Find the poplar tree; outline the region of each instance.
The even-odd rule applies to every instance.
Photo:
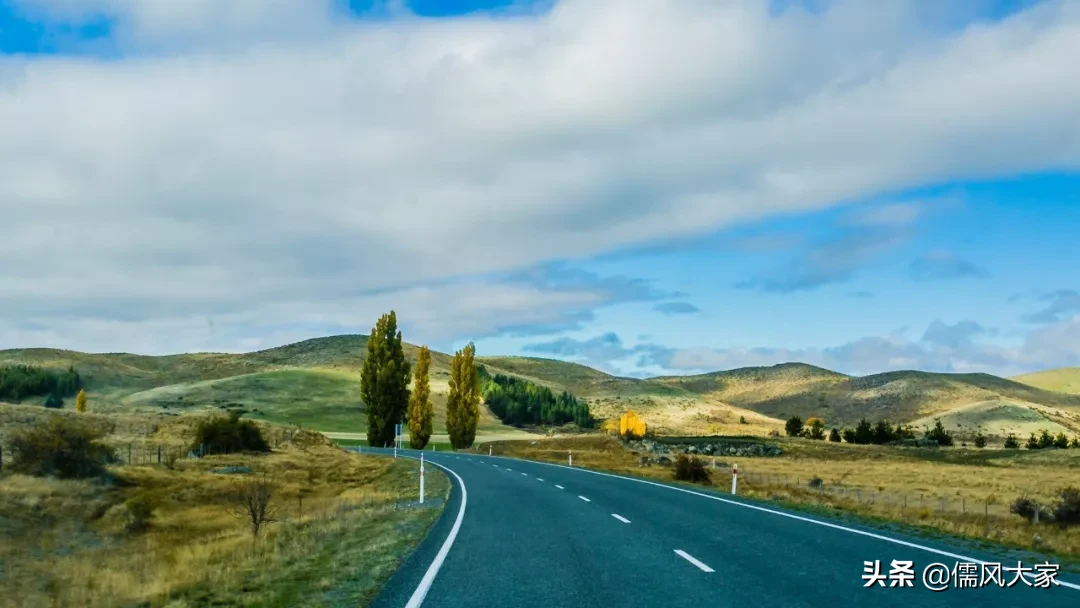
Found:
[[[430,391],[429,372],[431,360],[430,350],[425,346],[421,346],[418,356],[415,371],[413,375],[413,389],[410,397],[408,409],[408,424],[410,439],[410,446],[415,449],[424,449],[430,440],[433,429],[433,410],[430,398]]]
[[[76,398],[75,407],[76,411],[84,414],[87,410],[87,405],[88,399],[86,393],[84,389],[80,389],[80,390]]]
[[[453,358],[447,405],[447,428],[451,443],[456,450],[470,447],[474,443],[479,416],[479,391],[478,374],[474,363],[475,346],[470,342],[464,349],[456,352]]]
[[[368,421],[367,437],[369,445],[380,447],[393,445],[395,425],[404,422],[409,400],[409,387],[410,366],[405,357],[402,345],[402,336],[397,327],[396,313],[392,311],[381,316],[372,330],[367,343],[367,355],[362,367],[361,394],[366,410]]]

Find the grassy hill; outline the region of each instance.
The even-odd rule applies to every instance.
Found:
[[[1017,376],[1011,380],[1046,390],[1072,394],[1080,394],[1080,368],[1061,368]]]
[[[243,354],[203,353],[162,356],[147,356],[122,353],[95,354],[53,349],[24,349],[0,351],[0,365],[26,364],[61,370],[73,365],[83,377],[93,410],[103,412],[169,411],[177,413],[238,407],[249,410],[249,416],[271,422],[293,424],[324,431],[363,433],[367,428],[360,397],[360,372],[366,351],[367,336],[345,335],[314,339],[265,350]],[[435,410],[435,433],[445,432],[445,405],[451,357],[433,351],[431,373],[432,399]],[[511,432],[483,407],[480,424],[480,432]],[[405,344],[406,356],[415,363],[418,346]]]
[[[511,374],[557,390],[567,390],[588,402],[595,416],[608,419],[633,408],[660,434],[760,434],[779,429],[791,415],[824,417],[828,426],[850,426],[863,417],[922,426],[937,417],[966,433],[979,429],[991,435],[1043,429],[1080,433],[1080,395],[1058,392],[1080,381],[1080,370],[1056,370],[1010,380],[985,374],[947,374],[905,371],[855,377],[800,363],[744,368],[690,376],[672,376],[643,379],[618,377],[575,363],[533,357],[480,357],[479,361],[493,373]],[[242,406],[256,418],[345,433],[363,433],[365,421],[359,401],[359,375],[366,349],[366,335],[345,335],[314,339],[257,352],[238,354],[204,353],[156,357],[127,354],[92,354],[50,349],[0,350],[0,365],[24,363],[53,368],[75,367],[84,376],[91,398],[91,407],[103,411],[186,411]],[[450,356],[435,352],[431,367],[436,433],[443,432]],[[484,409],[480,429],[486,433],[512,432]],[[418,347],[406,344],[406,355],[414,361]]]

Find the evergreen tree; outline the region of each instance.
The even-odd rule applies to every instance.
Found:
[[[849,428],[845,428],[842,432],[842,437],[844,441],[850,444],[854,444],[857,443],[857,438],[856,434],[854,430]]]
[[[1048,431],[1044,429],[1041,433],[1038,439],[1038,447],[1041,449],[1046,448],[1053,447],[1054,443],[1053,437]]]
[[[879,445],[888,443],[896,438],[895,437],[892,427],[887,421],[882,420],[875,425],[873,431],[872,442]]]
[[[874,433],[870,422],[864,418],[858,423],[854,432],[854,443],[859,444],[869,444],[873,442]]]
[[[786,435],[793,437],[801,436],[803,431],[803,420],[798,416],[794,416],[786,421],[785,426]]]
[[[431,360],[431,353],[427,346],[422,346],[419,352],[415,371],[413,377],[413,389],[409,400],[408,417],[408,423],[410,439],[410,446],[415,449],[424,449],[429,442],[433,429],[433,410],[430,398],[429,372]]]
[[[947,431],[946,431],[940,419],[935,419],[935,424],[934,428],[926,431],[925,438],[935,441],[940,446],[949,446],[953,445],[953,436]]]
[[[44,403],[44,407],[48,408],[59,409],[63,407],[63,400],[57,393],[53,392],[49,394]]]
[[[1062,431],[1054,438],[1053,445],[1054,447],[1064,449],[1069,447],[1069,441],[1066,435]]]
[[[1010,433],[1006,438],[1004,444],[1004,448],[1009,449],[1016,449],[1020,448],[1018,440],[1014,434]]]
[[[464,349],[456,352],[452,360],[452,366],[447,403],[447,429],[451,443],[455,449],[466,449],[474,443],[479,416],[479,382],[478,373],[474,363],[475,346],[470,342]]]
[[[977,448],[982,448],[986,446],[987,442],[986,438],[980,430],[976,435],[974,439],[974,446]]]
[[[1030,450],[1040,449],[1039,441],[1035,433],[1031,433],[1025,445],[1026,448]]]
[[[396,313],[392,311],[381,316],[368,339],[367,346],[367,356],[362,366],[361,393],[368,417],[368,443],[372,446],[382,447],[392,445],[394,441],[395,424],[404,422],[409,400],[409,387],[410,366],[405,357],[402,346],[402,334],[397,328]]]
[[[80,389],[76,398],[75,407],[76,411],[84,414],[87,410],[87,403],[88,399],[86,393],[84,389]]]
[[[838,429],[832,428],[829,434],[829,438],[828,438],[830,442],[841,442],[841,435]]]
[[[1075,437],[1071,440],[1070,445],[1070,449],[1076,448],[1080,448],[1080,438],[1076,437]]]
[[[819,440],[824,440],[826,436],[824,429],[824,422],[819,418],[811,418],[809,421],[808,435],[810,439]]]

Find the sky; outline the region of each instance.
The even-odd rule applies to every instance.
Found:
[[[396,310],[406,340],[449,351],[475,341],[479,355],[554,356],[625,376],[678,375],[797,360],[856,375],[903,369],[1007,375],[1080,364],[1080,91],[1074,63],[1080,52],[1080,0],[638,0],[412,0],[0,0],[0,348],[53,347],[95,352],[243,352],[336,333],[367,333],[381,312]]]

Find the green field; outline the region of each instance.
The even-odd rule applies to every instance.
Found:
[[[1023,375],[1011,378],[1016,381],[1046,390],[1072,394],[1080,394],[1080,368],[1062,368]]]

